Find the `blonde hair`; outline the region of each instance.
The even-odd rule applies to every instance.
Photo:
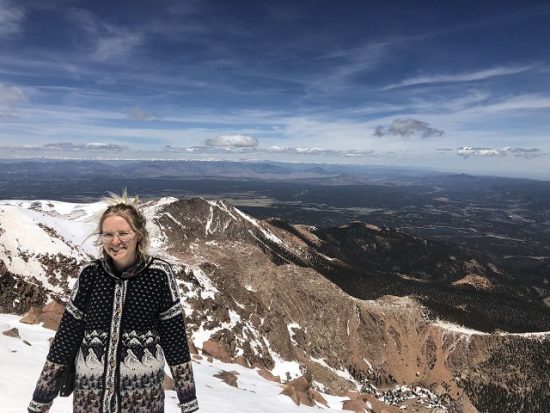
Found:
[[[140,210],[138,206],[140,201],[137,195],[134,197],[129,197],[126,189],[124,189],[121,195],[115,194],[110,192],[108,197],[102,199],[109,205],[99,219],[97,233],[101,234],[103,224],[106,218],[113,216],[119,216],[125,219],[133,230],[139,237],[137,245],[138,253],[142,256],[146,256],[149,243],[149,235],[146,226],[146,218]],[[103,257],[104,253],[103,245],[98,238],[97,242],[100,247],[99,255]]]

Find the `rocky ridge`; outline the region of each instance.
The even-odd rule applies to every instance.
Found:
[[[436,322],[435,317],[446,315],[413,289],[407,290],[408,285],[434,285],[443,291],[464,288],[464,279],[475,275],[506,291],[506,276],[483,257],[457,251],[440,266],[438,259],[414,259],[404,267],[395,268],[395,249],[409,242],[412,250],[421,247],[439,252],[443,247],[388,230],[351,223],[353,234],[346,242],[346,227],[326,231],[274,221],[258,221],[222,201],[162,199],[144,204],[155,241],[152,246],[178,264],[178,276],[188,322],[189,336],[203,352],[265,371],[287,383],[302,377],[307,381],[306,389],[342,395],[352,390],[363,395],[361,400],[367,410],[376,399],[385,406],[402,407],[411,411],[491,411],[496,399],[522,407],[524,411],[544,411],[547,402],[541,396],[549,374],[543,368],[549,352],[547,335],[519,335],[456,331]],[[504,378],[496,374],[503,363],[508,363],[509,372]],[[365,244],[365,257],[348,247]],[[467,282],[467,289],[487,291],[487,287],[472,286]],[[397,283],[400,289],[396,295],[389,287]],[[522,385],[526,376],[530,377],[530,386]],[[522,351],[522,361],[511,357]],[[526,406],[526,400],[534,400],[534,404]]]

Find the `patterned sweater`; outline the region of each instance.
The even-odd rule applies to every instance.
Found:
[[[174,275],[169,264],[159,258],[146,257],[124,273],[117,272],[109,258],[95,260],[83,268],[73,289],[29,406],[29,412],[42,412],[50,407],[59,390],[61,375],[69,363],[76,357],[76,377],[73,398],[73,413],[164,413],[164,395],[163,384],[165,359],[169,365],[175,384],[181,413],[189,413],[198,410],[192,369],[184,323],[184,316]]]

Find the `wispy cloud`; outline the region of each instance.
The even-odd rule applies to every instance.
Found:
[[[128,29],[122,26],[117,26],[106,22],[88,10],[72,8],[66,12],[67,17],[72,23],[77,25],[80,33],[86,33],[93,46],[93,51],[88,57],[101,62],[107,61],[115,57],[125,56],[142,43],[144,37],[143,33]]]
[[[381,89],[386,90],[410,86],[444,83],[466,82],[489,79],[494,77],[512,75],[529,71],[533,69],[533,66],[520,66],[516,67],[499,67],[472,72],[459,74],[443,74],[427,76],[421,76],[410,78],[398,83],[391,84]]]
[[[546,155],[538,148],[522,148],[518,147],[516,148],[506,147],[499,149],[483,147],[462,147],[457,149],[457,155],[466,158],[474,156],[489,157],[501,157],[512,156],[518,158],[523,158],[530,159],[540,157]]]
[[[127,147],[120,145],[108,143],[100,142],[73,143],[69,142],[55,142],[41,145],[32,145],[6,146],[1,149],[8,150],[44,151],[86,151],[121,151],[127,149]]]
[[[381,125],[377,126],[373,135],[378,137],[391,136],[395,136],[403,138],[414,137],[428,138],[433,137],[441,137],[445,133],[441,130],[431,127],[427,122],[423,122],[415,119],[394,119],[388,128]]]
[[[21,30],[21,25],[23,20],[25,16],[25,13],[21,6],[9,0],[0,0],[0,37],[8,36],[19,33]]]
[[[374,71],[382,65],[390,50],[395,44],[400,42],[401,39],[391,39],[386,41],[374,42],[359,47],[348,49],[341,49],[325,54],[317,59],[322,62],[321,67],[327,64],[328,67],[332,66],[332,69],[326,73],[318,75],[312,80],[307,78],[302,79],[310,94],[323,94],[334,93],[352,88],[357,84],[353,79],[356,76]]]
[[[23,102],[27,99],[25,94],[21,88],[17,86],[9,86],[1,82],[0,83],[0,107],[7,107],[17,105]]]
[[[524,95],[515,96],[510,98],[506,98],[498,102],[470,108],[469,110],[480,113],[489,113],[513,111],[526,110],[550,109],[550,97],[536,94],[522,94]]]
[[[23,103],[27,100],[27,96],[21,88],[17,86],[9,86],[4,84],[0,82],[0,119],[13,119],[17,118],[17,114],[14,109],[19,105]]]
[[[94,55],[97,60],[104,61],[108,60],[112,58],[126,55],[143,41],[143,35],[139,33],[130,31],[112,26],[108,25],[106,28],[107,34],[97,39],[96,49]]]

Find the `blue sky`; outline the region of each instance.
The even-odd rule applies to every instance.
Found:
[[[0,149],[2,158],[35,157],[269,160],[411,166],[463,172],[550,179],[550,6],[549,2],[417,1],[372,2],[368,1],[140,1],[0,0]]]

